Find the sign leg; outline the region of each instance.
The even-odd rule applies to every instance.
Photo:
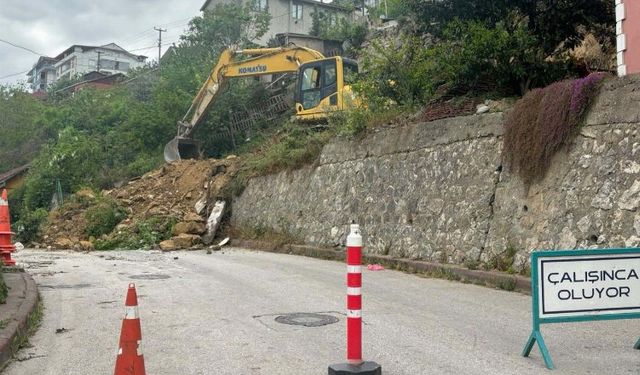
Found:
[[[522,355],[524,357],[528,357],[536,341],[535,332],[532,332],[527,341],[523,350]]]
[[[540,331],[533,331],[529,337],[526,343],[522,353],[522,357],[528,357],[536,342],[537,342],[545,364],[548,369],[553,369],[554,365],[545,343]]]
[[[639,339],[634,346],[634,349],[636,349],[640,350],[640,339]]]
[[[536,331],[535,333],[534,331],[535,339],[537,340],[539,348],[544,360],[546,367],[550,370],[554,368],[553,362],[547,348],[543,338],[540,331]]]

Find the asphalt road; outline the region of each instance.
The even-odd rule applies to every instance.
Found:
[[[23,251],[15,256],[36,278],[45,306],[44,321],[30,343],[4,371],[5,375],[37,375],[112,374],[114,365],[127,285],[134,281],[138,289],[146,370],[149,375],[228,374],[255,374],[284,375],[327,374],[327,365],[345,360],[344,337],[345,266],[340,263],[286,255],[228,249],[220,253],[189,252],[165,253],[140,251],[79,253],[61,252]],[[393,271],[365,271],[363,292],[364,308],[364,357],[382,364],[384,374],[608,374],[640,374],[640,352],[631,348],[640,334],[640,321],[623,321],[543,325],[543,333],[557,369],[548,373],[536,347],[530,359],[519,356],[530,330],[530,296],[442,280],[422,278]],[[274,321],[278,315],[297,312],[322,312],[340,319],[338,323],[317,327],[285,325]]]

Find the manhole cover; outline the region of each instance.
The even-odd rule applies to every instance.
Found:
[[[133,275],[129,276],[130,279],[149,280],[169,279],[170,277],[169,275],[159,274],[141,274],[139,275]]]
[[[275,318],[275,321],[279,323],[291,325],[299,325],[307,327],[317,327],[335,323],[339,321],[339,319],[333,316],[329,315],[314,313],[293,313],[291,314],[281,315]]]

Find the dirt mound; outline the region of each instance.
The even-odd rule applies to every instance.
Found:
[[[237,170],[237,164],[234,159],[217,160],[212,158],[205,160],[184,160],[164,165],[160,169],[150,172],[120,188],[107,192],[106,195],[116,198],[126,209],[130,219],[145,217],[169,215],[179,220],[183,220],[186,214],[195,212],[201,215],[203,210],[196,212],[196,203],[200,202],[199,207],[205,208],[210,198],[215,199],[221,195],[221,190],[230,180]]]
[[[239,160],[233,156],[222,160],[213,159],[201,160],[184,160],[165,165],[136,179],[130,181],[125,185],[98,195],[86,190],[79,191],[61,208],[51,212],[43,237],[45,245],[56,248],[69,247],[86,250],[87,244],[82,245],[80,241],[90,241],[97,248],[128,248],[157,247],[158,243],[174,236],[174,227],[179,223],[178,228],[198,228],[200,232],[202,225],[188,225],[194,222],[204,222],[218,200],[224,199],[224,191],[239,169]]]

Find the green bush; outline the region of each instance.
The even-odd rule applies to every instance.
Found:
[[[63,193],[69,194],[76,191],[84,186],[93,186],[97,184],[100,168],[103,162],[102,155],[102,147],[95,137],[91,137],[87,133],[68,126],[60,132],[56,143],[46,146],[40,154],[33,162],[26,179],[24,201],[26,209],[31,211],[40,208],[49,208],[52,197],[56,190],[56,181],[59,179]]]
[[[360,48],[366,39],[367,31],[367,24],[350,21],[343,17],[339,17],[334,13],[330,13],[319,11],[315,11],[311,13],[312,19],[312,26],[310,31],[310,35],[317,36],[322,38],[343,41],[348,41],[352,49]]]
[[[162,241],[166,240],[172,237],[173,229],[177,221],[175,218],[169,217],[155,217],[157,218],[152,218],[138,222],[135,227],[135,232],[138,238],[138,246],[144,248],[148,248],[156,245]]]
[[[8,294],[8,289],[4,280],[4,274],[0,268],[0,304],[5,304]]]
[[[382,111],[393,102],[403,105],[411,105],[424,102],[437,85],[426,68],[431,62],[427,60],[426,47],[424,42],[418,37],[408,34],[404,34],[400,36],[399,48],[390,48],[387,44],[381,41],[373,41],[370,49],[363,53],[361,70],[367,74],[361,74],[360,80],[353,86],[358,95],[365,101],[369,109],[376,111]]]
[[[112,232],[113,230],[126,216],[125,212],[120,208],[114,200],[102,198],[100,202],[90,207],[83,213],[86,220],[85,234],[96,238]]]
[[[27,243],[32,241],[36,241],[39,237],[41,227],[46,223],[48,215],[47,209],[40,208],[33,211],[30,211],[23,209],[19,220],[15,224],[16,239],[21,242]]]
[[[376,6],[369,8],[369,17],[376,19],[386,17],[391,19],[395,19],[410,16],[412,12],[408,5],[406,0],[386,0],[385,2],[381,2]]]
[[[112,233],[105,238],[98,239],[94,241],[94,246],[96,250],[133,249],[148,249],[156,246],[162,241],[171,238],[173,229],[177,221],[174,217],[154,217],[138,221],[134,225],[116,233]]]
[[[568,62],[562,59],[548,59],[524,21],[515,16],[491,27],[479,21],[452,21],[445,27],[440,38],[430,42],[414,34],[406,33],[400,36],[399,48],[389,48],[388,42],[381,41],[373,42],[371,48],[362,56],[363,71],[368,72],[354,88],[366,101],[372,109],[388,106],[389,99],[401,105],[423,104],[444,95],[462,95],[468,93],[475,95],[495,93],[499,96],[521,94],[533,87],[543,86],[566,76],[569,71]]]

